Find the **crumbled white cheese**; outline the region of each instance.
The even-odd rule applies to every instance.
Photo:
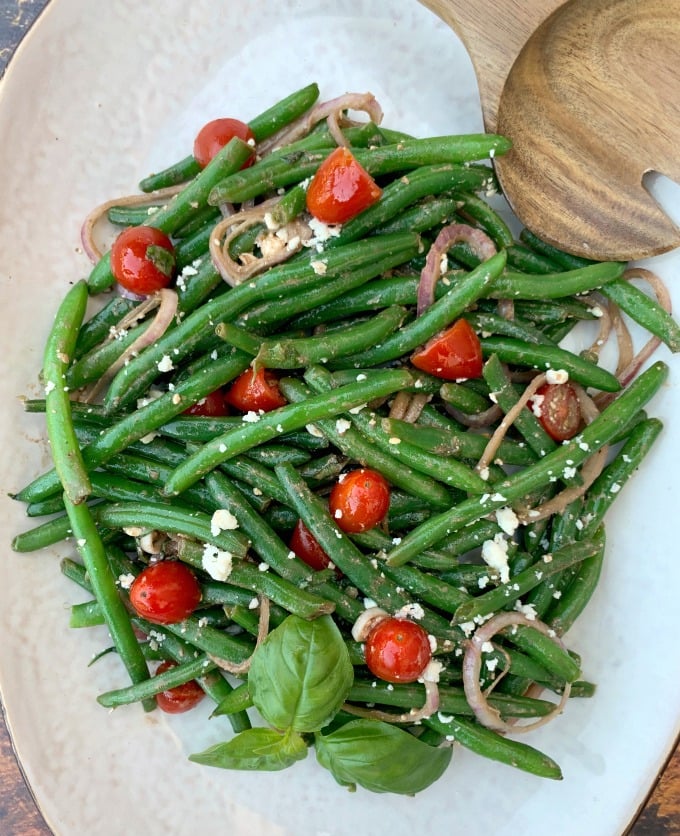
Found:
[[[117,580],[119,585],[122,589],[129,590],[135,578],[134,574],[130,573],[119,575]]]
[[[563,369],[549,369],[546,374],[546,382],[550,384],[563,384],[569,381],[569,372]]]
[[[395,618],[411,618],[415,620],[420,620],[424,617],[425,613],[422,606],[416,602],[409,603],[400,608],[395,614]]]
[[[165,353],[157,365],[158,371],[164,373],[172,371],[174,369],[174,365],[170,356]]]
[[[352,426],[350,421],[346,419],[341,418],[336,420],[336,431],[341,435],[345,434]]]
[[[239,525],[238,521],[234,515],[227,509],[218,509],[213,514],[211,520],[211,532],[214,537],[218,536],[221,531],[238,529]]]
[[[495,535],[494,539],[485,541],[482,546],[482,558],[487,565],[499,572],[500,578],[502,583],[507,583],[509,579],[508,550],[508,543],[501,532]]]
[[[496,510],[495,514],[497,523],[507,535],[512,536],[519,526],[519,521],[517,516],[511,507],[504,507]]]
[[[310,261],[310,265],[313,271],[318,275],[325,275],[327,271],[327,262],[319,260]]]
[[[222,550],[211,544],[205,544],[203,549],[202,562],[202,568],[214,579],[220,581],[226,581],[231,573],[233,557],[229,551]]]

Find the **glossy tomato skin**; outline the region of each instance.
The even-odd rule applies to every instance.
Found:
[[[306,203],[308,211],[318,220],[327,224],[340,224],[348,221],[369,207],[380,198],[382,191],[370,175],[359,163],[347,148],[339,147],[330,154],[322,163],[307,188]]]
[[[317,572],[327,568],[331,565],[331,560],[306,526],[299,518],[289,541],[289,547],[297,556],[301,560]]]
[[[455,380],[479,378],[482,374],[483,360],[481,343],[473,328],[465,319],[459,319],[446,330],[435,336],[411,356],[411,363],[417,368],[439,378],[447,380]]]
[[[329,498],[329,509],[338,527],[348,533],[358,533],[373,528],[384,519],[389,509],[390,499],[390,488],[383,476],[376,471],[365,468],[360,468],[342,475],[331,491]]]
[[[149,226],[142,225],[125,229],[118,236],[111,247],[111,270],[117,282],[127,290],[138,295],[148,295],[168,286],[173,281],[175,266],[174,247],[169,237],[159,230]]]
[[[207,417],[221,417],[229,415],[229,407],[225,398],[225,393],[221,388],[208,395],[200,401],[184,411],[184,415]]]
[[[186,712],[198,705],[205,695],[199,684],[194,679],[180,685],[157,694],[156,699],[158,707],[166,713],[177,714]],[[163,661],[156,670],[156,676],[176,666],[175,662]]]
[[[546,432],[556,441],[560,442],[573,438],[581,428],[582,424],[581,412],[579,399],[575,389],[568,381],[564,383],[547,383],[538,389],[533,400],[533,408]]]
[[[286,405],[287,401],[280,391],[276,374],[267,369],[260,368],[255,372],[251,369],[246,370],[231,384],[226,395],[226,403],[244,412],[253,411],[257,412],[261,411],[268,412]]]
[[[407,619],[390,617],[381,621],[373,628],[366,641],[364,650],[366,663],[370,671],[377,677],[391,683],[406,683],[416,681],[422,674],[431,659],[432,653],[428,634],[420,625]]]
[[[192,570],[184,563],[174,560],[162,560],[148,565],[135,579],[130,588],[130,602],[137,614],[149,621],[158,624],[171,624],[181,622],[194,612],[201,599],[201,588]]]
[[[247,124],[237,119],[229,118],[219,118],[209,122],[200,130],[195,139],[193,149],[193,156],[203,169],[213,158],[232,138],[237,137],[246,142],[254,143],[255,139],[253,132]],[[253,164],[254,155],[241,167],[245,168]]]

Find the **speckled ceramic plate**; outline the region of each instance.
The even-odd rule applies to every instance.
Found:
[[[0,685],[17,750],[45,817],[58,836],[229,832],[233,836],[346,836],[360,833],[571,834],[620,834],[636,811],[678,732],[680,696],[680,564],[677,553],[677,476],[680,436],[672,421],[680,413],[680,364],[662,350],[671,367],[669,381],[650,409],[668,424],[646,466],[622,494],[609,521],[608,558],[602,586],[569,642],[583,654],[585,675],[600,685],[594,700],[572,701],[563,717],[533,735],[532,742],[558,759],[566,776],[561,783],[547,783],[458,750],[446,778],[414,799],[346,792],[316,765],[313,755],[287,772],[270,774],[229,773],[189,764],[187,756],[230,733],[226,720],[207,720],[208,709],[182,717],[145,716],[136,706],[109,713],[95,703],[95,694],[121,683],[114,657],[88,667],[89,658],[107,642],[102,631],[69,631],[68,607],[79,595],[60,575],[56,550],[21,557],[9,551],[10,537],[28,526],[21,509],[6,496],[47,465],[40,417],[23,415],[17,396],[36,393],[43,341],[58,301],[70,281],[86,274],[88,267],[79,247],[79,222],[95,203],[132,189],[140,176],[186,154],[197,125],[224,112],[248,118],[297,87],[317,79],[327,97],[348,90],[372,90],[384,106],[387,124],[423,135],[481,129],[473,70],[455,36],[414,0],[252,0],[243,3],[202,0],[129,1],[53,0],[19,51],[0,89],[0,305],[2,352],[1,540],[5,543],[0,564]],[[678,299],[680,258],[672,254],[655,261]]]

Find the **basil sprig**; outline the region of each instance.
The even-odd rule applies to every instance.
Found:
[[[343,636],[330,615],[308,621],[291,614],[280,626],[273,630],[253,654],[247,685],[250,700],[271,728],[253,728],[242,731],[230,740],[190,756],[191,761],[221,768],[260,771],[275,771],[283,769],[306,757],[309,742],[313,739],[318,762],[329,771],[340,784],[353,789],[358,785],[374,792],[413,795],[439,779],[451,760],[451,748],[433,748],[402,729],[384,722],[366,719],[349,719],[341,710],[353,683],[353,669]]]

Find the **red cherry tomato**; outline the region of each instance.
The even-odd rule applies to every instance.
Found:
[[[382,521],[388,512],[390,500],[390,488],[383,476],[374,470],[361,468],[342,475],[334,486],[329,496],[329,508],[334,519],[339,528],[348,533],[358,533],[374,527]]]
[[[340,147],[335,150],[323,161],[309,185],[306,195],[307,210],[317,219],[328,224],[337,224],[346,222],[366,209],[379,199],[382,192],[371,176],[359,163],[348,149]]]
[[[466,319],[459,319],[453,325],[431,339],[411,356],[411,362],[415,367],[432,375],[447,380],[481,378],[483,361],[480,339]]]
[[[417,681],[430,661],[432,653],[428,634],[420,625],[407,619],[390,617],[379,622],[369,635],[364,650],[366,663],[369,669],[376,677],[392,683]]]
[[[581,427],[582,421],[579,399],[575,389],[569,382],[564,383],[547,383],[538,389],[535,396],[532,400],[533,408],[546,432],[556,441],[565,441],[575,436]]]
[[[111,270],[118,283],[127,290],[139,295],[148,295],[168,286],[173,278],[175,267],[174,247],[168,236],[159,230],[149,226],[128,227],[118,235],[111,248]]]
[[[213,158],[232,138],[237,137],[246,142],[254,142],[255,138],[253,132],[247,124],[237,119],[229,118],[219,118],[209,122],[200,130],[195,139],[193,149],[193,155],[203,169]],[[246,168],[254,163],[254,155],[241,167]]]
[[[184,415],[210,417],[220,417],[229,415],[229,408],[225,398],[225,394],[222,389],[218,389],[184,411]]]
[[[184,620],[195,610],[201,599],[201,588],[192,570],[183,562],[171,560],[164,560],[149,565],[135,578],[130,589],[130,602],[137,614],[151,622],[161,624],[173,624]]]
[[[298,520],[295,527],[289,543],[290,548],[297,556],[301,560],[313,569],[318,571],[328,568],[331,563],[330,559],[306,526],[301,520]]]
[[[232,384],[226,394],[226,400],[228,404],[244,412],[253,411],[257,412],[261,410],[267,412],[286,405],[287,401],[279,390],[277,376],[268,369],[259,368],[256,373],[249,369],[240,375]]]
[[[160,709],[167,713],[174,714],[183,713],[192,709],[202,700],[205,694],[196,680],[191,680],[185,683],[157,694],[156,701]],[[176,666],[175,662],[163,661],[156,670],[156,676]]]

